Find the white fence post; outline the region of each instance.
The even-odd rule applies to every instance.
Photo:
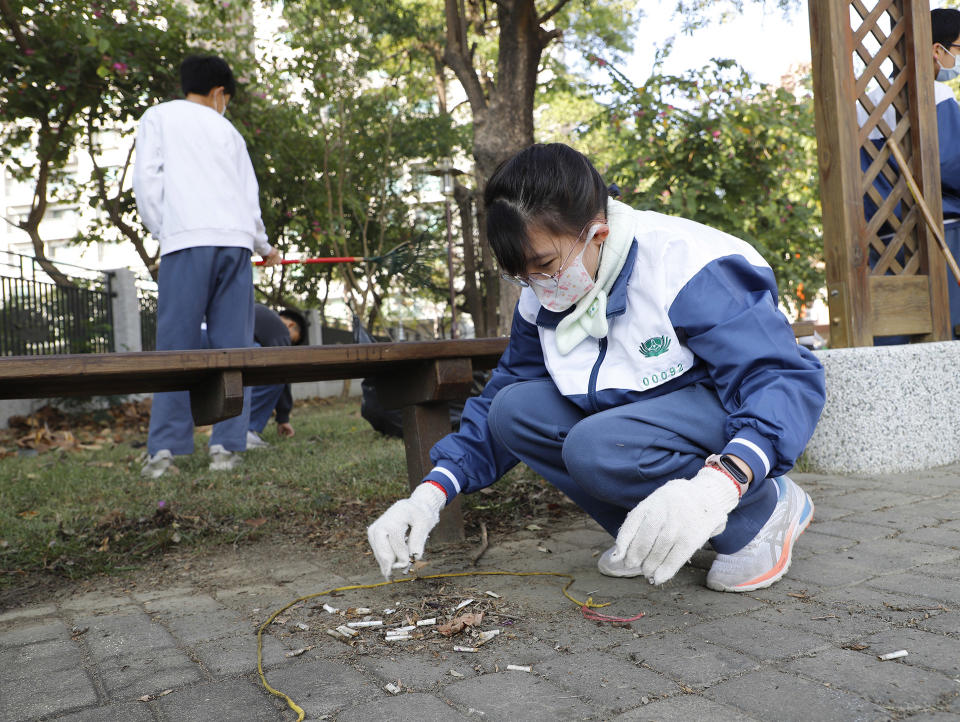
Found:
[[[322,345],[322,328],[320,316],[318,310],[313,308],[306,311],[306,320],[308,325],[307,332],[307,345]]]
[[[119,268],[105,272],[109,278],[109,286],[111,290],[111,300],[113,320],[114,344],[113,350],[117,352],[142,352],[141,323],[135,275],[129,268]]]

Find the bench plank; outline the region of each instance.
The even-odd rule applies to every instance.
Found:
[[[507,338],[492,338],[417,342],[360,344],[350,345],[206,350],[6,357],[0,358],[0,399],[101,395],[183,390],[203,387],[214,383],[220,372],[233,369],[242,371],[243,386],[299,382],[348,379],[382,375],[401,380],[423,363],[439,359],[469,358],[475,369],[493,368],[507,345]]]

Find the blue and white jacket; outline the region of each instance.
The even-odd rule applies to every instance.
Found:
[[[950,86],[936,80],[934,84],[938,137],[943,214],[944,218],[960,217],[960,140],[960,107]],[[880,172],[872,184],[883,199],[887,198],[893,189],[890,183]],[[877,211],[877,205],[869,195],[864,195],[865,218],[869,221]],[[892,105],[884,111],[883,119],[891,130],[896,126],[896,118]],[[879,149],[885,144],[885,137],[875,128],[869,133],[869,139]],[[868,152],[860,148],[861,170],[866,171],[873,161]],[[880,102],[884,93],[881,88],[868,94],[874,105]],[[865,110],[858,104],[858,120],[861,128],[868,117]],[[888,163],[898,177],[899,170],[895,161],[891,158]],[[896,217],[901,218],[901,211],[899,203],[894,210]]]
[[[473,492],[492,484],[519,461],[490,434],[486,418],[494,395],[507,385],[524,380],[551,378],[562,394],[589,414],[672,392],[698,382],[714,387],[728,415],[725,428],[728,443],[720,452],[734,454],[749,464],[756,479],[788,472],[807,443],[821,414],[825,396],[823,367],[812,353],[797,344],[790,324],[777,307],[777,288],[772,269],[749,244],[725,233],[685,219],[632,209],[611,201],[608,218],[612,233],[625,226],[632,229],[633,241],[623,267],[608,294],[607,311],[609,330],[605,339],[588,337],[565,356],[556,351],[555,327],[564,314],[545,311],[529,288],[523,290],[514,314],[510,342],[482,395],[466,401],[459,431],[446,436],[430,450],[434,467],[424,479],[441,485],[450,501],[460,492]]]

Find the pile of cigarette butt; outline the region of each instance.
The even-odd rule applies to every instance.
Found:
[[[509,629],[519,618],[507,614],[510,610],[500,594],[491,590],[475,591],[472,596],[444,593],[445,588],[441,587],[428,597],[381,609],[363,606],[336,606],[333,599],[308,605],[301,603],[291,607],[289,616],[276,618],[272,624],[284,627],[280,637],[295,637],[314,628],[314,635],[322,628],[324,634],[350,646],[380,644],[396,649],[411,645],[414,650],[436,645],[458,654],[474,654],[494,639],[516,637]],[[322,633],[313,643],[287,652],[288,657],[300,656],[320,643]],[[509,664],[505,668],[510,671],[532,672],[532,667],[525,665]],[[391,683],[395,690],[387,690],[396,695],[402,688]],[[310,622],[294,621],[295,617],[305,618]]]

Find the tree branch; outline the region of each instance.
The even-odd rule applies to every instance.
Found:
[[[28,42],[16,15],[10,6],[8,0],[0,0],[0,15],[10,30],[19,48],[25,52],[30,49]]]
[[[463,87],[474,112],[481,111],[486,108],[487,100],[476,71],[470,59],[469,50],[467,46],[463,15],[460,10],[458,0],[445,0],[446,38],[446,45],[443,57],[444,62],[452,69]]]
[[[538,23],[542,25],[553,17],[569,3],[569,0],[559,0],[556,4],[538,19]]]

